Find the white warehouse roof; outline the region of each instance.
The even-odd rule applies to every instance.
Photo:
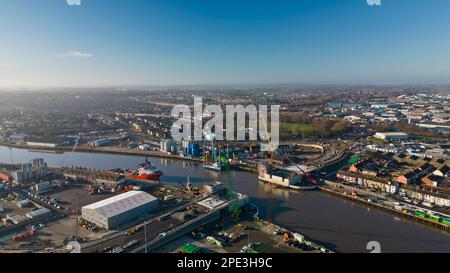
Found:
[[[401,132],[380,132],[377,134],[381,134],[387,136],[409,136],[405,133]]]
[[[145,192],[141,191],[130,191],[125,193],[124,193],[83,207],[83,209],[89,209],[94,210],[100,214],[108,218],[121,214],[130,210],[141,206],[157,200],[157,198]]]

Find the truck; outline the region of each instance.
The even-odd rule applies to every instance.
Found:
[[[124,249],[120,247],[118,247],[114,248],[111,252],[112,253],[120,253],[124,252]]]
[[[304,242],[305,238],[304,236],[298,233],[293,233],[293,238],[299,242],[301,243]]]
[[[28,232],[24,233],[20,233],[13,237],[12,240],[15,241],[22,241],[28,238],[35,236],[37,234],[37,230],[32,228]]]
[[[132,235],[139,232],[143,230],[144,227],[142,226],[139,226],[135,227],[129,231],[124,234],[125,235]]]
[[[426,217],[426,213],[422,211],[418,210],[417,209],[414,213],[414,215],[419,217],[424,218]]]
[[[208,242],[215,245],[219,246],[221,248],[223,247],[223,243],[219,240],[218,240],[215,238],[211,236],[208,236],[207,239]]]
[[[134,247],[139,243],[138,240],[135,239],[130,241],[122,247],[124,248],[122,249],[128,249]]]
[[[450,226],[450,219],[442,219],[441,222],[446,225],[449,226]]]

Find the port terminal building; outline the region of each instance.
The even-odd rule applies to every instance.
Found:
[[[286,170],[278,169],[272,172],[265,172],[260,174],[259,179],[263,181],[285,187],[289,187],[300,183],[300,179],[298,175],[298,174]]]
[[[158,199],[155,197],[143,191],[130,191],[89,205],[82,208],[82,218],[87,221],[107,230],[115,229],[128,222],[133,221],[148,213],[150,213],[158,207]]]

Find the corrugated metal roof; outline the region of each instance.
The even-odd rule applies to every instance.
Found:
[[[25,215],[30,218],[34,218],[51,212],[49,209],[45,208],[40,208],[40,209],[33,211],[30,212]]]
[[[141,206],[151,202],[157,200],[157,198],[145,192],[141,191],[129,191],[129,192],[118,195],[83,207],[83,209],[89,209],[94,210],[108,218],[118,215],[130,210]]]

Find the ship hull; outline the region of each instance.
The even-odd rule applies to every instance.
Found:
[[[135,174],[130,174],[126,176],[126,177],[134,179],[144,180],[148,180],[159,181],[162,174],[160,173],[156,174],[139,174],[141,175]]]

